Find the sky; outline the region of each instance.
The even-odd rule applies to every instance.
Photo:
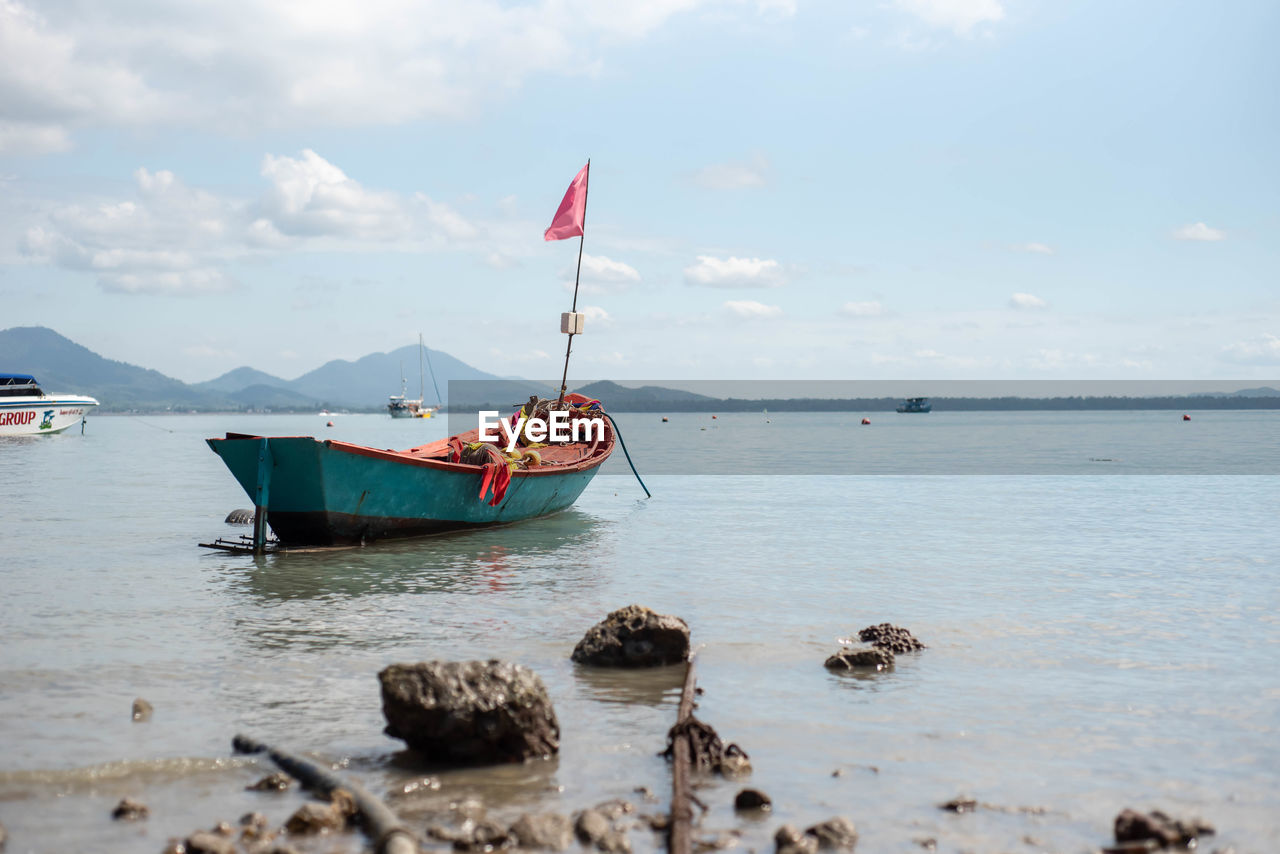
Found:
[[[1275,380],[1280,370],[1280,6],[1272,0],[1209,2],[1062,0],[532,0],[396,0],[182,3],[159,0],[0,0],[0,327],[45,325],[99,353],[197,383],[245,364],[290,380],[328,361],[425,343],[502,377],[559,378],[565,348],[558,315],[570,308],[579,240],[542,240],[570,179],[592,159],[578,308],[587,315],[569,377],[629,381],[946,379]]]

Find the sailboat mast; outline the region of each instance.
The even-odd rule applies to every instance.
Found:
[[[420,386],[419,402],[421,403],[424,397],[424,385],[423,362],[423,340],[420,332],[419,337]]]

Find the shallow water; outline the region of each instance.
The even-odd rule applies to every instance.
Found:
[[[1280,535],[1275,524],[1280,488],[1274,473],[1280,422],[1273,413],[1197,413],[1193,433],[1169,428],[1173,413],[969,413],[928,421],[885,417],[847,440],[906,471],[937,470],[949,444],[1005,462],[991,474],[809,477],[789,472],[743,476],[664,475],[664,445],[692,450],[699,461],[725,447],[761,460],[780,447],[795,470],[818,470],[829,451],[809,439],[846,418],[798,414],[697,416],[618,416],[653,498],[647,502],[630,476],[600,476],[570,511],[506,528],[360,548],[251,558],[198,550],[196,542],[245,532],[221,523],[227,511],[250,503],[201,438],[226,432],[317,433],[381,447],[409,447],[444,435],[445,421],[396,421],[383,417],[255,416],[93,417],[86,433],[0,443],[0,477],[7,486],[0,527],[0,820],[10,833],[8,851],[160,851],[165,840],[257,808],[282,821],[303,797],[243,792],[267,767],[229,752],[237,731],[345,766],[376,792],[388,793],[424,776],[383,733],[376,672],[392,661],[505,657],[532,667],[548,685],[562,726],[562,754],[551,762],[438,774],[440,787],[393,800],[418,827],[464,796],[477,795],[504,819],[532,809],[569,812],[617,796],[665,812],[670,782],[661,751],[679,693],[681,668],[621,675],[575,667],[567,655],[583,632],[607,612],[635,601],[688,620],[698,652],[701,717],[752,755],[752,784],[773,796],[775,809],[765,820],[735,817],[730,804],[742,781],[706,781],[704,831],[739,830],[744,849],[771,850],[774,829],[845,814],[858,824],[863,851],[921,851],[913,840],[935,837],[940,851],[1085,851],[1109,840],[1112,817],[1126,806],[1202,815],[1221,831],[1207,846],[1257,852],[1280,850]],[[887,620],[908,627],[930,647],[872,678],[830,674],[821,662],[860,627]],[[134,826],[111,822],[109,809],[126,793],[150,804],[152,819]],[[994,807],[956,817],[935,805],[964,792]],[[156,706],[151,722],[132,723],[129,704],[139,695]],[[636,849],[653,850],[657,837],[634,831]],[[1129,477],[1093,458],[1124,458]],[[1189,460],[1188,442],[1211,450]],[[661,799],[645,804],[641,785]]]

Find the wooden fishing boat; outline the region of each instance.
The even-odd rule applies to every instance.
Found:
[[[596,402],[572,393],[563,400],[576,417],[599,417],[603,428],[588,441],[518,447],[512,456],[494,444],[480,450],[477,430],[404,451],[384,450],[344,442],[303,436],[265,437],[234,433],[207,440],[257,507],[256,538],[263,535],[268,524],[283,546],[365,543],[378,539],[414,536],[503,524],[550,514],[572,505],[613,451],[615,432]],[[470,448],[479,462],[463,462],[459,451]]]
[[[616,429],[597,401],[567,392],[566,380],[573,338],[583,333],[584,315],[575,311],[579,284],[576,280],[571,311],[561,314],[561,332],[568,335],[562,384],[555,400],[533,398],[510,419],[507,441],[481,441],[480,429],[404,451],[384,450],[310,437],[267,437],[233,433],[207,440],[255,504],[253,542],[203,544],[235,551],[264,551],[268,525],[283,546],[330,545],[367,542],[381,538],[415,536],[510,523],[553,513],[572,505],[613,451]],[[584,235],[588,164],[573,181],[544,237],[549,241]],[[569,435],[545,435],[548,425],[560,419],[569,425]],[[405,403],[403,389],[399,398],[392,396],[390,410],[396,416],[396,402]],[[574,430],[589,421],[592,430]],[[583,242],[579,243],[579,274]]]

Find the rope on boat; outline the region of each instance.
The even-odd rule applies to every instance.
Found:
[[[621,445],[628,463],[634,475],[646,494],[646,497],[651,497],[651,493],[647,488],[637,471],[631,459],[626,447],[625,442],[613,416],[607,412],[602,413],[609,419],[614,431],[618,435],[619,444]]]
[[[416,839],[388,806],[358,783],[341,777],[312,761],[271,747],[241,733],[233,738],[233,749],[242,754],[265,753],[284,771],[298,779],[307,788],[328,795],[338,788],[350,793],[360,814],[366,834],[373,840],[377,854],[418,854],[419,850]]]

